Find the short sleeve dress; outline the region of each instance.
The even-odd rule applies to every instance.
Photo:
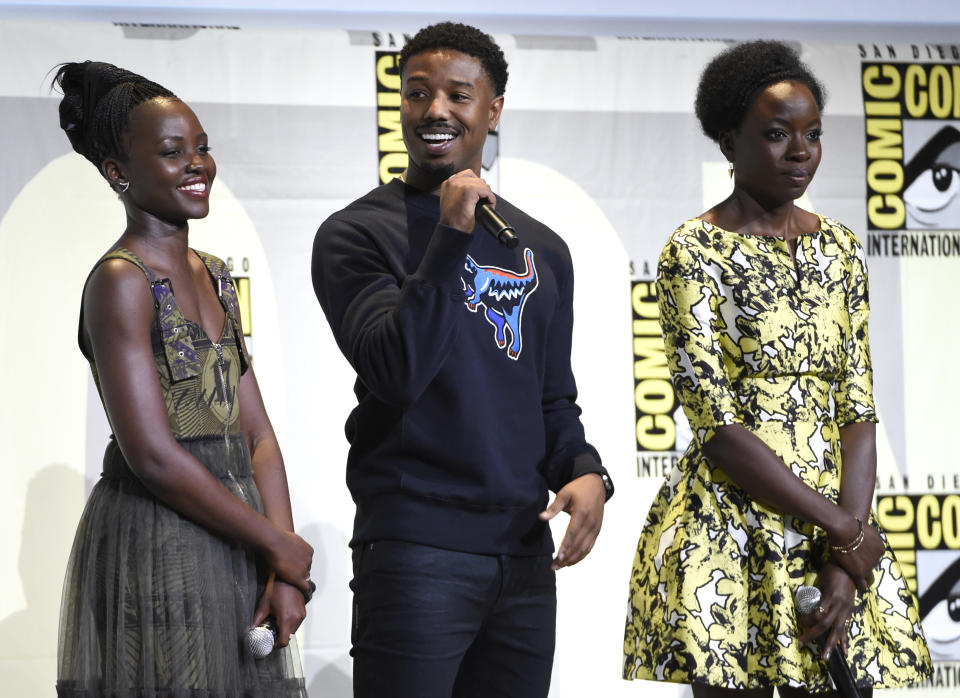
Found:
[[[842,465],[838,429],[853,422],[875,421],[867,325],[869,306],[864,251],[851,231],[833,220],[821,217],[819,231],[798,237],[795,260],[783,238],[737,234],[695,217],[674,232],[660,257],[657,286],[661,322],[672,381],[692,430],[692,441],[655,498],[640,538],[632,570],[624,644],[623,678],[693,683],[740,689],[790,685],[816,692],[831,689],[829,674],[817,654],[799,645],[794,594],[799,585],[811,585],[830,552],[826,533],[811,524],[758,503],[704,458],[702,448],[720,425],[741,424],[764,441],[799,478],[836,502]],[[919,681],[932,671],[914,599],[889,544],[869,591],[858,594],[849,635],[849,660],[860,686],[895,687]]]
[[[72,698],[108,696],[112,698],[306,698],[306,691],[294,642],[258,661],[246,651],[245,636],[267,577],[250,549],[190,522],[152,496],[128,466],[116,440],[111,438],[105,451],[102,476],[92,490],[79,523],[66,574],[61,609],[58,657],[57,696]],[[199,252],[227,315],[221,335],[215,341],[180,312],[169,279],[159,279],[130,251],[117,247],[99,260],[123,259],[141,268],[155,300],[156,320],[151,335],[156,369],[166,403],[170,429],[181,446],[192,454],[239,499],[261,512],[262,504],[253,476],[250,454],[240,430],[237,388],[248,361],[243,348],[236,291],[223,261]],[[99,391],[99,369],[88,355]]]

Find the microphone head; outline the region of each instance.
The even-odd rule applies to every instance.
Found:
[[[811,586],[799,586],[795,594],[795,604],[799,615],[804,616],[812,614],[820,604],[821,598],[821,592],[817,587]]]
[[[518,247],[519,239],[514,230],[508,227],[500,231],[497,236],[497,240],[503,245],[510,249]]]
[[[270,654],[274,646],[276,638],[276,628],[269,620],[259,626],[248,628],[245,636],[247,648],[251,655],[256,659],[260,659],[265,657]]]

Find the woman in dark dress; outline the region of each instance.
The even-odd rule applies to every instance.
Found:
[[[79,524],[66,575],[61,611],[57,690],[59,696],[231,696],[306,696],[296,650],[287,643],[305,616],[312,548],[294,533],[284,464],[245,349],[233,282],[223,261],[188,247],[188,220],[206,216],[216,168],[206,135],[193,111],[170,91],[138,75],[105,63],[85,62],[60,65],[54,81],[64,95],[60,105],[60,123],[75,150],[90,160],[119,196],[126,210],[127,228],[90,272],[82,296],[79,344],[90,365],[113,432],[104,457],[102,477],[92,491]],[[245,650],[245,630],[272,615],[276,622],[278,650],[257,661]]]

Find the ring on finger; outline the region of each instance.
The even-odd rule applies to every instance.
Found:
[[[818,615],[822,615],[825,611],[824,607],[822,605],[818,605],[816,610]]]

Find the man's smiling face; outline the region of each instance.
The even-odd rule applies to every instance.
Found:
[[[402,80],[401,120],[403,137],[409,156],[407,181],[413,184],[431,182],[431,190],[452,174],[468,168],[480,174],[483,147],[488,131],[496,129],[504,99],[495,95],[491,81],[477,58],[449,49],[437,49],[415,54],[405,64]]]

